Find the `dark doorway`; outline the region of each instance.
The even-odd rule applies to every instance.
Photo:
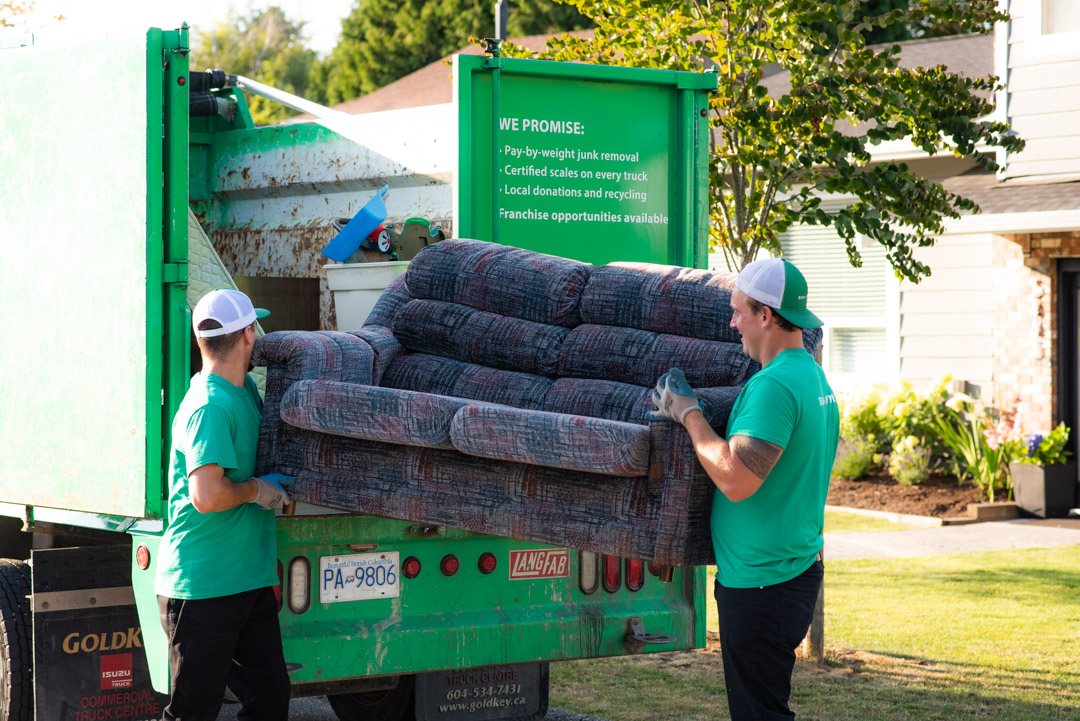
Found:
[[[1059,375],[1058,396],[1059,420],[1064,422],[1071,430],[1067,446],[1075,456],[1078,452],[1078,436],[1080,432],[1080,259],[1058,259],[1058,310],[1057,327],[1058,359],[1057,371]],[[1074,505],[1080,504],[1080,484],[1074,496]]]

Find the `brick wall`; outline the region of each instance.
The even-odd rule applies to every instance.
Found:
[[[1014,409],[1021,403],[1024,429],[1028,431],[1050,428],[1060,420],[1057,401],[1059,383],[1057,335],[1058,317],[1057,258],[1080,257],[1080,231],[994,237],[994,262],[996,274],[992,295],[994,302],[993,311],[995,406]]]

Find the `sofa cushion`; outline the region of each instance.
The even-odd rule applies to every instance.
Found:
[[[545,396],[552,384],[552,379],[530,374],[508,371],[421,353],[411,353],[396,357],[382,376],[382,384],[388,387],[432,393],[523,408],[540,409]]]
[[[597,268],[592,274],[582,294],[580,313],[584,323],[638,328],[643,330],[725,342],[739,342],[739,334],[728,326],[731,320],[730,296],[736,277],[734,273],[639,263],[616,262]]]
[[[577,415],[562,414],[488,405],[467,405],[456,413],[450,427],[450,438],[455,448],[463,453],[487,458],[618,476],[645,476],[649,466],[649,429],[645,426]]]
[[[425,248],[411,261],[405,274],[405,281],[412,298],[439,300],[466,305],[481,310],[540,323],[571,327],[581,322],[578,310],[581,293],[594,269],[592,265],[568,259],[481,241],[467,240],[446,240]]]
[[[559,376],[605,379],[652,387],[661,375],[675,366],[685,371],[688,382],[695,387],[740,385],[747,379],[751,361],[742,351],[741,344],[691,338],[630,328],[585,324],[571,330],[564,344],[559,366]]]
[[[656,409],[651,399],[652,388],[630,384],[592,379],[562,378],[556,380],[546,395],[542,409],[547,412],[575,414],[645,425],[649,422],[646,414]],[[704,404],[703,413],[707,422],[721,435],[725,435],[729,414],[742,387],[697,387],[695,391]]]
[[[280,417],[287,423],[298,428],[353,438],[436,448],[453,448],[450,438],[450,425],[455,414],[470,402],[457,398],[358,384],[316,380],[301,380],[290,386],[281,399]]]
[[[563,327],[539,323],[478,310],[465,305],[432,300],[412,300],[401,309],[392,326],[393,332],[398,341],[410,350],[503,369],[550,376],[556,376],[560,349],[569,329]]]
[[[646,413],[655,409],[650,397],[652,388],[632,384],[596,379],[570,378],[558,378],[545,397],[542,410],[549,412],[574,414],[631,423],[646,424]]]

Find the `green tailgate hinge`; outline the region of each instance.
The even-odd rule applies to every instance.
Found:
[[[188,284],[188,264],[185,260],[185,262],[165,263],[163,269],[163,282],[166,284]]]

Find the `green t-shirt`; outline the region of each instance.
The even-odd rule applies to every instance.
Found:
[[[720,492],[715,492],[711,516],[711,529],[717,564],[717,578],[722,585],[733,588],[747,588],[774,585],[795,578],[811,566],[823,545],[822,533],[827,489],[838,442],[839,418],[837,402],[821,368],[804,349],[786,349],[748,380],[737,398],[728,421],[727,438],[742,435],[767,441],[783,449],[780,459],[754,495],[735,504]]]
[[[243,389],[214,374],[200,373],[194,377],[173,421],[170,467],[169,524],[159,549],[155,590],[158,595],[180,599],[201,599],[225,596],[277,584],[276,563],[276,524],[274,512],[248,502],[221,512],[199,513],[190,501],[189,473],[204,465],[215,463],[225,469],[226,476],[236,483],[250,479],[254,473],[262,404],[253,380],[247,376]]]

